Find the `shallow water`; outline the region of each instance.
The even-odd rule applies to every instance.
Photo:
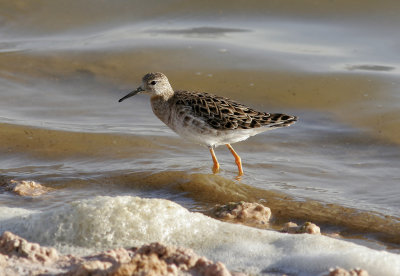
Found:
[[[212,206],[238,200],[262,202],[273,210],[276,227],[287,220],[312,221],[320,225],[323,232],[340,232],[347,240],[398,254],[400,226],[399,211],[400,180],[399,37],[395,36],[399,23],[399,4],[392,2],[357,1],[349,4],[345,1],[325,2],[302,1],[267,3],[256,1],[244,4],[167,1],[163,2],[129,3],[118,1],[102,3],[95,1],[60,3],[44,0],[0,3],[0,175],[4,182],[10,179],[27,179],[37,181],[56,190],[42,197],[25,199],[0,189],[1,218],[0,231],[10,227],[18,234],[28,233],[23,229],[33,229],[36,234],[43,226],[34,219],[24,219],[24,226],[18,223],[28,212],[46,213],[101,196],[158,198],[171,200],[193,211],[207,212]],[[234,99],[258,109],[270,112],[282,112],[299,116],[299,121],[293,126],[261,134],[233,146],[242,158],[245,174],[240,181],[235,180],[236,166],[228,150],[222,147],[215,150],[223,171],[217,175],[211,175],[212,162],[207,149],[183,140],[161,123],[152,113],[148,97],[142,94],[118,104],[118,99],[139,85],[141,77],[149,71],[164,71],[175,89],[205,91]],[[81,247],[96,250],[82,240],[88,239],[86,231],[80,239],[62,243],[50,235],[36,240],[73,251]],[[103,227],[109,227],[110,233],[120,226],[121,222],[99,217]],[[109,243],[124,246],[115,235]],[[73,218],[91,228],[85,219]],[[54,219],[55,226],[62,230],[64,226]],[[243,263],[242,270],[257,264]],[[296,273],[315,273],[299,268]],[[277,271],[287,272],[282,264]]]

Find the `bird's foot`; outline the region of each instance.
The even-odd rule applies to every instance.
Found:
[[[219,164],[214,164],[213,168],[212,169],[213,173],[215,174],[219,173],[220,168]]]

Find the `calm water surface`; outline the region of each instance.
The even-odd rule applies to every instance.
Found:
[[[98,196],[133,196],[168,199],[178,203],[192,211],[204,212],[216,204],[235,200],[258,201],[272,208],[277,224],[288,220],[317,222],[326,231],[339,231],[347,239],[372,247],[379,247],[392,252],[399,252],[400,217],[400,119],[399,75],[400,69],[398,28],[400,21],[398,14],[400,5],[395,2],[356,1],[350,4],[345,1],[290,1],[286,3],[255,1],[247,3],[224,1],[220,3],[168,1],[124,2],[77,1],[65,3],[44,1],[0,1],[0,176],[3,182],[13,179],[37,181],[57,190],[41,198],[25,199],[1,190],[0,203],[3,207],[42,212]],[[223,169],[219,175],[211,175],[212,160],[206,148],[183,140],[161,123],[152,113],[148,97],[141,95],[118,104],[118,99],[139,85],[142,75],[152,71],[164,72],[175,89],[204,91],[228,97],[267,112],[282,112],[299,116],[299,121],[293,126],[261,134],[234,145],[243,160],[245,175],[239,182],[235,180],[236,164],[225,146],[215,150]]]

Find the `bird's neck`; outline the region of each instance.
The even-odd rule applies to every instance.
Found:
[[[151,97],[151,103],[152,109],[155,115],[163,122],[168,125],[171,112],[171,108],[170,108],[168,100],[166,100],[160,95],[155,95]]]
[[[154,98],[156,99],[157,97],[160,101],[162,99],[163,101],[167,101],[173,96],[175,92],[173,91],[172,87],[169,89],[165,89],[162,94],[156,95],[152,97],[152,99]]]

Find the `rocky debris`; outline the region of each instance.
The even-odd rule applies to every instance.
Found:
[[[271,217],[271,212],[270,208],[258,203],[251,203],[240,201],[242,202],[231,202],[225,205],[216,205],[211,211],[213,216],[220,219],[236,223],[241,223],[243,224],[260,228],[267,228],[262,226],[268,226],[268,223]],[[307,222],[299,226],[293,222],[287,222],[281,230],[281,232],[289,233],[294,234],[306,233],[311,234],[320,234],[320,228],[313,223]]]
[[[10,232],[6,231],[1,235],[0,241],[0,253],[9,257],[22,257],[37,263],[50,263],[56,261],[59,257],[57,251],[53,248],[42,247],[36,243],[31,243],[20,237]]]
[[[52,188],[46,187],[37,182],[33,181],[24,180],[20,181],[14,180],[10,180],[6,185],[6,190],[14,193],[21,196],[28,196],[33,197],[42,195],[49,192],[53,190]]]
[[[324,274],[324,276],[369,276],[368,272],[366,270],[360,269],[353,269],[348,271],[348,270],[341,268],[336,268],[330,270],[329,274]]]
[[[157,275],[178,275],[178,270],[176,266],[172,264],[173,265],[169,265],[164,261],[160,260],[155,254],[149,256],[145,255],[139,255],[134,256],[130,262],[126,264],[122,264],[115,272],[110,275],[116,276],[123,275],[150,275],[148,276]]]
[[[281,233],[282,232],[293,234],[307,233],[310,234],[320,234],[320,228],[316,225],[310,222],[307,222],[300,226],[293,222],[287,222],[289,223],[285,223],[283,229],[281,229]]]
[[[245,274],[239,273],[232,273],[220,262],[213,262],[204,257],[199,256],[190,249],[179,248],[172,246],[168,246],[158,243],[152,243],[139,248],[125,249],[121,248],[107,251],[97,254],[84,257],[78,257],[70,255],[66,255],[60,256],[54,248],[41,247],[39,244],[31,243],[20,237],[10,232],[5,231],[0,238],[0,275],[58,275],[79,276],[100,275],[104,276],[109,275],[193,275],[220,276],[226,276],[233,275],[240,276]]]
[[[257,203],[251,203],[240,201],[242,202],[232,202],[225,205],[217,205],[213,208],[212,213],[215,217],[226,220],[236,222],[242,223],[248,225],[267,225],[271,216],[271,212],[270,208],[266,207],[261,204]]]
[[[53,248],[42,247],[36,243],[31,243],[20,237],[10,232],[4,232],[0,238],[0,275],[36,275],[46,273],[56,273],[61,271],[52,267],[53,263],[59,260],[59,256],[56,250]]]
[[[191,249],[186,249],[169,246],[168,247],[158,243],[151,243],[153,244],[143,246],[136,251],[134,256],[130,262],[123,264],[115,271],[113,275],[141,275],[148,270],[150,273],[145,275],[178,275],[182,272],[188,273],[191,275],[227,276],[232,275],[221,262],[213,262],[204,257],[197,256]]]
[[[127,250],[123,248],[115,249],[84,257],[78,259],[78,258],[71,256],[69,260],[74,261],[74,264],[70,264],[66,275],[105,275],[112,275],[111,272],[117,269],[121,264],[129,262],[134,253],[130,250]]]

